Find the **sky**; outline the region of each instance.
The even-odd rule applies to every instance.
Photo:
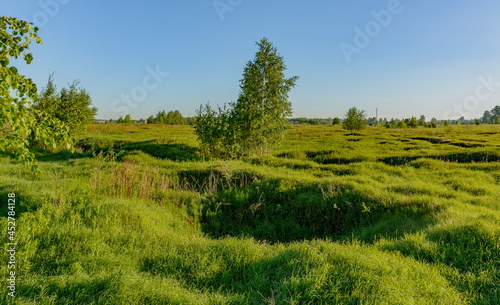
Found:
[[[428,121],[433,117],[440,119],[476,118],[500,103],[500,2],[493,0],[468,1],[464,0],[343,0],[333,1],[223,0],[145,1],[117,0],[98,1],[94,0],[0,0],[0,14],[33,22],[38,28],[43,45],[32,45],[33,61],[29,66],[16,61],[19,71],[32,79],[41,91],[52,72],[59,90],[76,80],[89,92],[98,111],[96,118],[114,120],[129,113],[133,119],[146,118],[160,111],[178,110],[185,116],[193,116],[201,104],[221,105],[236,101],[240,90],[239,83],[246,63],[254,58],[257,49],[256,42],[266,37],[274,44],[287,66],[286,77],[299,76],[297,86],[290,91],[289,99],[293,108],[293,116],[314,118],[343,117],[350,107],[364,109],[369,117],[374,117],[378,108],[378,118],[402,118],[425,115]]]

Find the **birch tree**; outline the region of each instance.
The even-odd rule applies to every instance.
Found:
[[[29,150],[30,140],[38,141],[48,146],[55,146],[59,143],[63,143],[67,148],[71,148],[71,139],[68,132],[68,127],[58,120],[43,112],[32,108],[32,103],[38,100],[37,88],[31,79],[19,73],[17,68],[11,65],[11,58],[15,59],[22,58],[29,65],[33,59],[33,55],[29,51],[29,47],[33,39],[39,44],[43,43],[37,34],[38,28],[32,27],[32,23],[3,15],[0,19],[0,150],[4,151],[9,150],[13,152],[17,159],[31,165],[33,170],[37,170],[34,154]]]

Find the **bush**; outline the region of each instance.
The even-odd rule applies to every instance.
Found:
[[[360,130],[366,128],[366,119],[365,112],[361,110],[359,110],[355,107],[353,107],[349,109],[347,113],[344,121],[343,128],[349,130]]]
[[[417,128],[419,125],[419,121],[413,116],[412,116],[409,122],[410,127],[413,128]]]
[[[216,157],[221,157],[230,158],[236,155],[237,148],[235,136],[235,128],[234,119],[231,115],[231,111],[224,107],[223,109],[219,107],[218,112],[213,110],[207,102],[205,107],[200,106],[200,110],[197,110],[197,115],[193,123],[195,133],[200,141],[200,147],[202,151],[209,155]]]
[[[184,125],[186,124],[186,120],[181,114],[178,110],[173,111],[169,111],[167,114],[163,109],[163,111],[159,111],[155,118],[152,114],[147,120],[147,124],[158,124],[177,125]]]
[[[407,124],[403,121],[398,121],[397,126],[397,128],[407,128]]]

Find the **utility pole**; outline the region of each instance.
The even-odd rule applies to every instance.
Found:
[[[376,108],[376,120],[378,123],[378,108]]]

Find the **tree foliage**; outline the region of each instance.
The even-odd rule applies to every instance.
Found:
[[[213,110],[208,102],[204,107],[200,106],[195,120],[193,126],[200,142],[200,146],[201,150],[206,152],[211,155],[216,157],[231,158],[237,157],[239,154],[236,136],[237,130],[232,109],[228,109],[226,105],[222,108],[218,107],[217,111]]]
[[[21,58],[29,65],[33,59],[33,55],[29,51],[29,47],[33,39],[39,44],[43,43],[37,34],[38,28],[32,27],[32,23],[3,15],[0,19],[0,137],[0,150],[5,151],[10,148],[18,160],[31,165],[33,170],[37,169],[34,154],[29,150],[30,139],[41,142],[48,146],[56,147],[58,143],[63,143],[67,148],[71,148],[71,140],[69,136],[68,129],[62,122],[42,111],[32,108],[32,104],[38,100],[37,88],[31,79],[19,74],[17,68],[11,65],[10,60]]]
[[[427,124],[426,123],[426,119],[424,115],[421,115],[418,121],[418,125],[420,126],[424,126],[424,128]]]
[[[67,88],[63,88],[59,93],[53,81],[53,75],[50,75],[47,85],[42,91],[37,102],[34,104],[33,108],[43,111],[52,117],[56,118],[65,123],[69,128],[71,133],[76,133],[82,131],[85,125],[93,123],[97,110],[96,106],[91,108],[92,100],[89,94],[85,89],[78,87],[80,81],[75,81]]]
[[[274,145],[281,141],[288,121],[285,119],[292,114],[292,106],[288,99],[288,93],[296,84],[297,76],[286,78],[284,74],[286,68],[283,58],[278,54],[277,50],[266,37],[257,43],[259,50],[256,54],[253,61],[249,61],[244,68],[243,77],[240,81],[240,93],[237,101],[215,111],[208,105],[200,107],[193,125],[203,148],[213,154],[215,153],[229,157],[240,156],[247,156],[255,153],[264,154]]]
[[[244,69],[243,78],[240,82],[240,95],[234,107],[234,115],[238,127],[237,140],[242,146],[242,153],[247,155],[259,150],[262,155],[269,146],[281,142],[287,122],[285,118],[292,114],[292,106],[288,99],[288,92],[295,86],[298,76],[286,78],[284,74],[286,68],[283,58],[278,54],[277,50],[267,38],[263,38],[258,44],[259,49],[253,61],[249,61]]]
[[[132,119],[131,118],[130,114],[127,114],[124,118],[120,117],[119,118],[117,121],[117,123],[122,124],[132,124],[136,122]]]
[[[344,129],[351,130],[360,130],[366,128],[366,123],[367,125],[365,111],[359,110],[355,107],[351,107],[346,114],[345,119],[343,125]]]
[[[419,121],[415,118],[417,117],[412,116],[409,121],[409,126],[412,128],[417,128],[419,125]]]
[[[496,105],[493,109],[489,111],[485,111],[481,119],[481,122],[485,124],[500,124],[500,106]]]
[[[179,125],[184,125],[186,124],[186,120],[177,109],[174,111],[169,111],[167,114],[165,111],[161,111],[157,113],[157,114],[155,118],[152,114],[147,120],[148,124],[158,124]]]
[[[332,119],[330,118],[306,118],[302,117],[300,118],[296,118],[290,119],[289,123],[298,124],[318,125],[328,125],[332,123]]]

